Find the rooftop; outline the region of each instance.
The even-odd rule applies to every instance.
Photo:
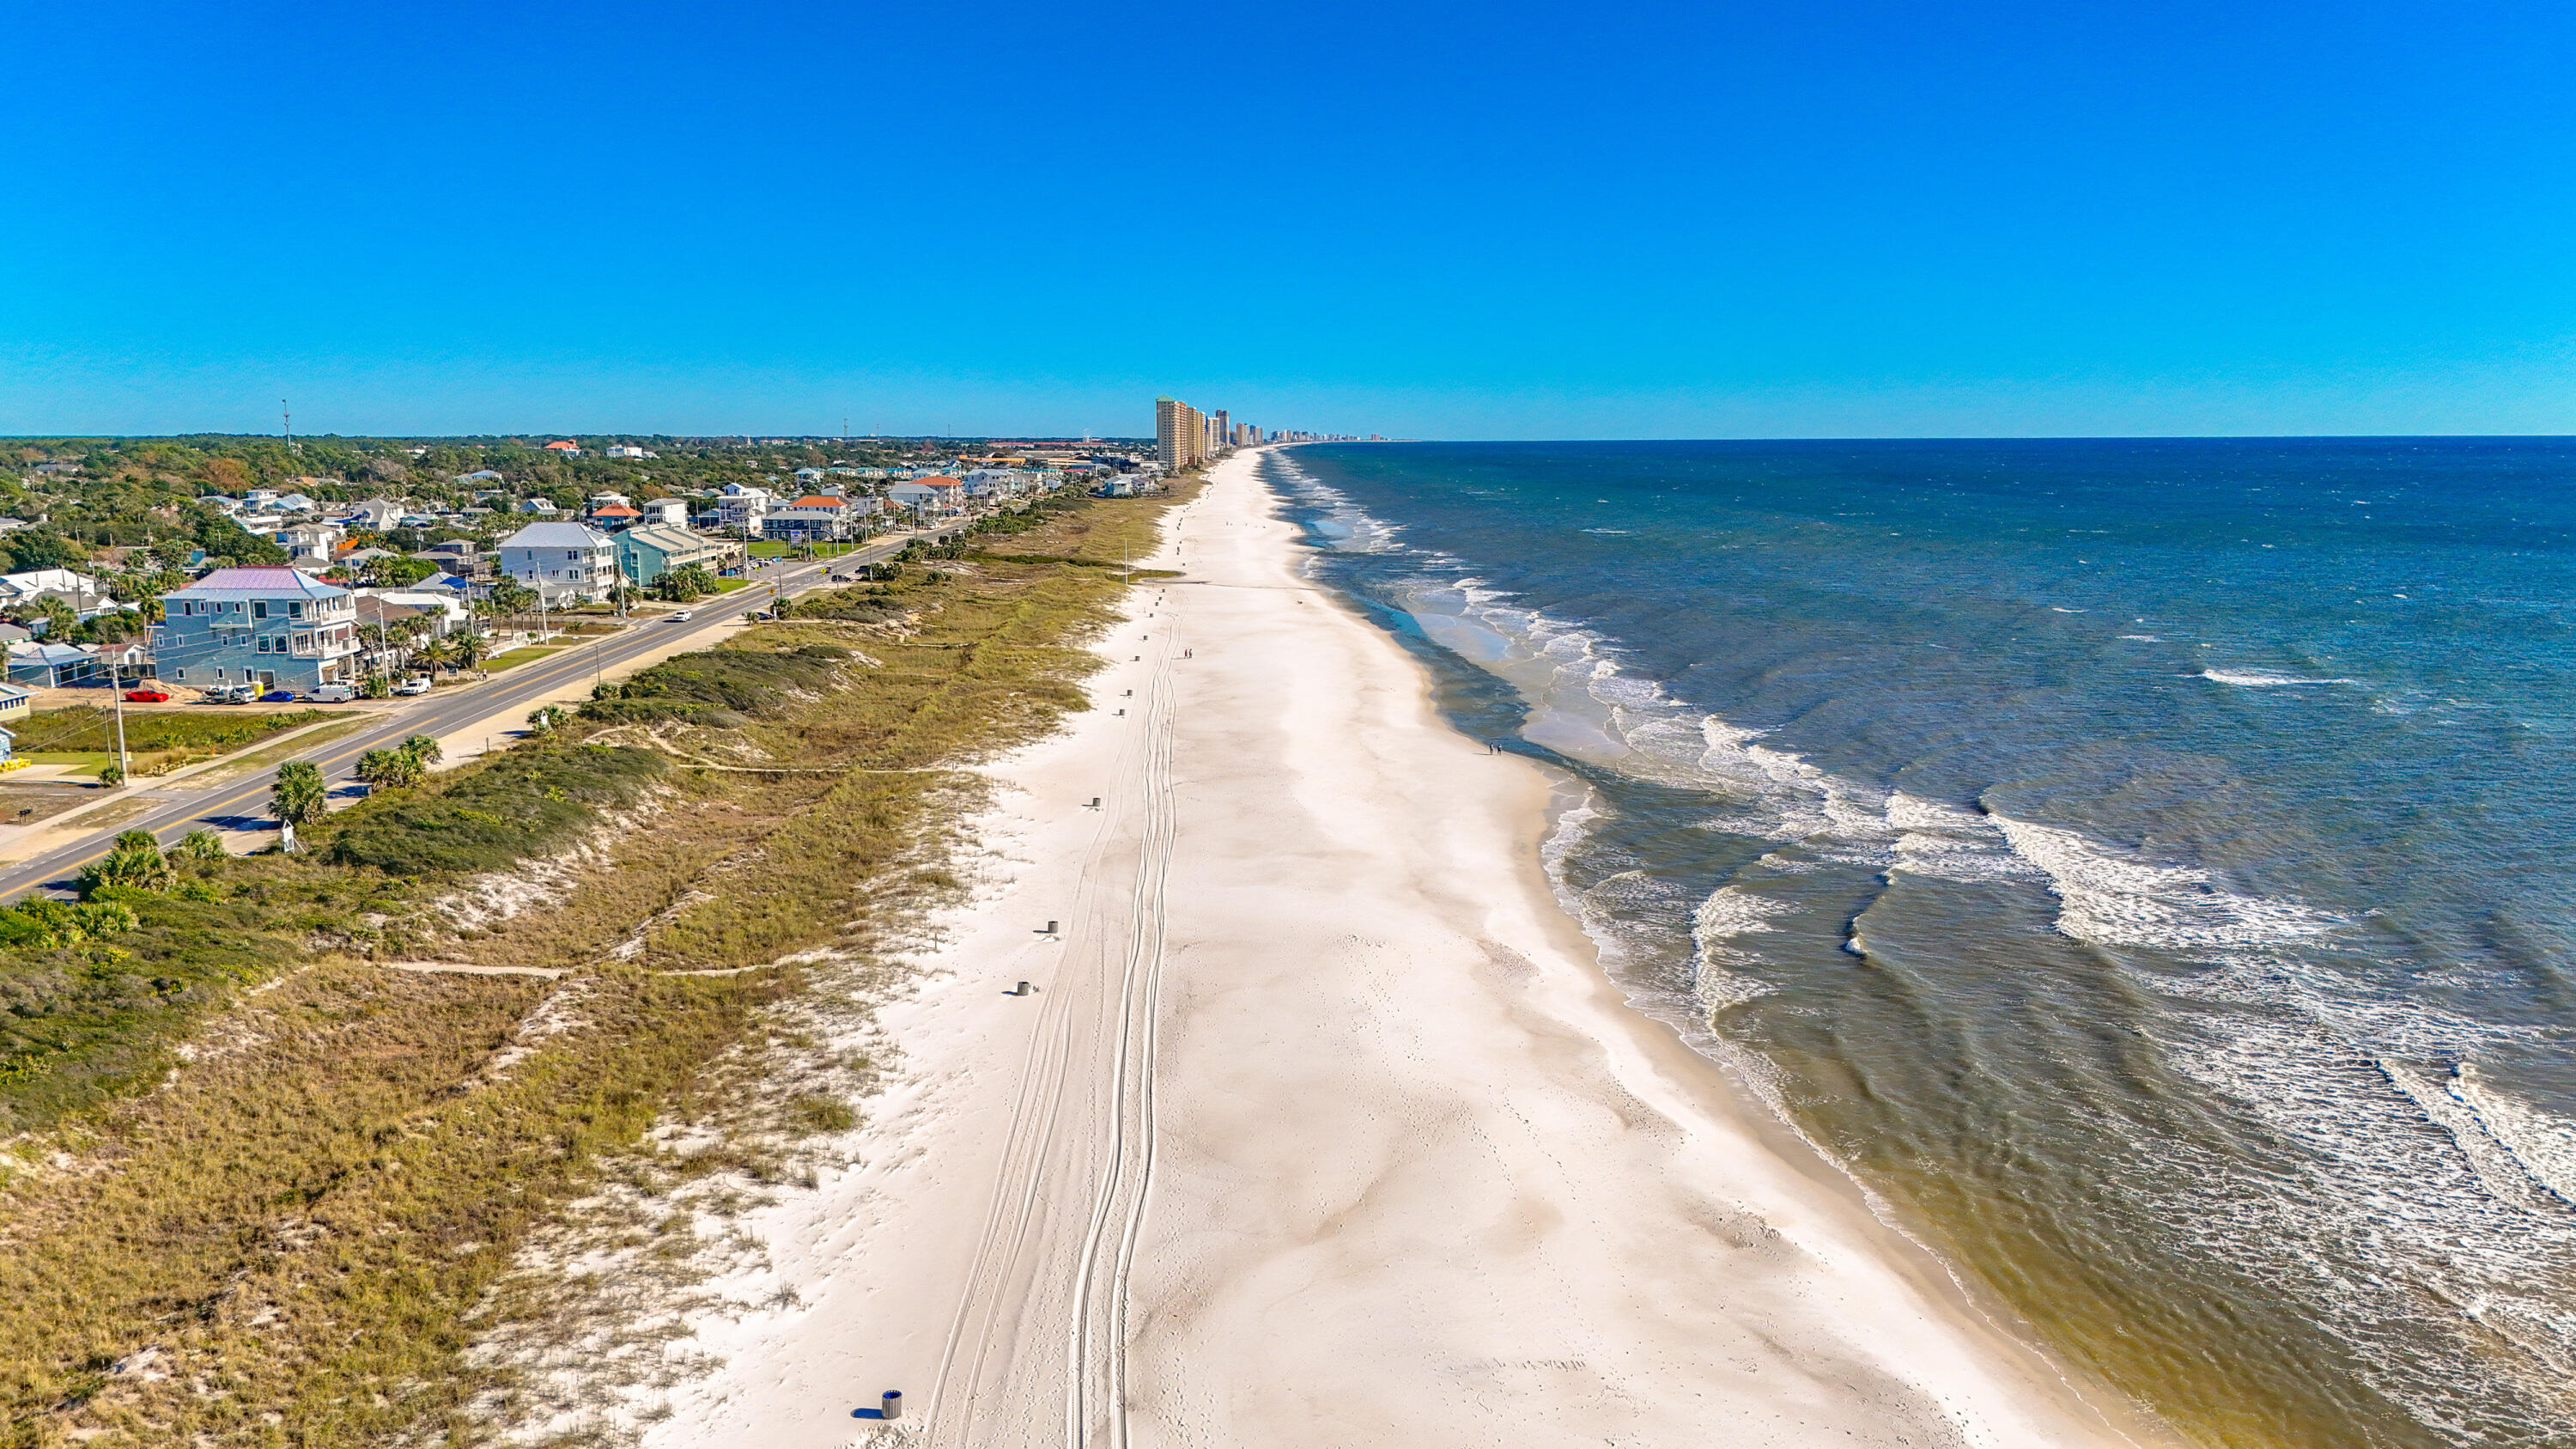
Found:
[[[289,596],[320,599],[343,597],[348,591],[321,582],[300,571],[282,566],[242,566],[216,569],[189,586],[163,597],[224,600]]]
[[[592,548],[608,546],[610,539],[580,523],[567,522],[542,522],[528,525],[502,540],[498,546],[506,548]]]

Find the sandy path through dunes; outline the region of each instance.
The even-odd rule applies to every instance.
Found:
[[[2037,1360],[1964,1310],[1934,1266],[1740,1112],[1712,1067],[1620,1003],[1548,891],[1536,857],[1546,780],[1446,727],[1400,646],[1300,579],[1294,537],[1246,459],[1235,459],[1177,520],[1163,564],[1185,571],[1105,642],[1093,713],[995,771],[1008,788],[985,828],[1010,864],[1005,881],[959,919],[918,995],[881,1015],[903,1065],[858,1136],[865,1165],[753,1216],[776,1269],[729,1289],[742,1302],[793,1289],[795,1304],[702,1324],[692,1345],[725,1363],[677,1394],[647,1442],[1264,1449],[1268,1446],[2053,1445],[2126,1442]],[[849,1411],[892,1386],[915,1407],[901,1426],[853,1421]],[[1021,976],[1041,984],[1031,999],[1000,994]]]

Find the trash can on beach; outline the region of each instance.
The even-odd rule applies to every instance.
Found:
[[[888,1421],[897,1420],[900,1416],[903,1396],[900,1391],[885,1391],[881,1397],[881,1418]]]

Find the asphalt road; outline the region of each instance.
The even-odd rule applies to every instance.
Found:
[[[364,753],[418,734],[440,735],[553,692],[565,684],[693,635],[707,634],[750,609],[765,608],[778,597],[808,591],[828,581],[829,572],[890,558],[915,536],[905,534],[835,558],[763,569],[752,587],[692,604],[696,617],[685,623],[641,622],[597,644],[580,646],[513,668],[482,684],[440,691],[386,714],[382,723],[287,758],[318,764],[329,790],[336,791],[353,779],[356,762]],[[189,793],[185,779],[160,790],[137,784],[136,793],[174,797],[141,815],[101,829],[46,854],[0,872],[0,901],[10,901],[41,888],[67,889],[82,867],[106,854],[117,833],[145,829],[167,844],[194,829],[240,830],[273,818],[267,809],[277,770],[273,768]],[[954,530],[954,526],[917,535],[933,541]]]

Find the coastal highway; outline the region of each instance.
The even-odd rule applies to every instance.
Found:
[[[916,538],[935,543],[962,524],[895,536],[836,558],[770,568],[755,586],[693,604],[697,617],[685,623],[642,621],[597,643],[568,648],[472,686],[442,690],[384,714],[379,723],[287,758],[318,764],[329,788],[336,789],[350,780],[361,755],[416,734],[440,735],[541,698],[570,682],[697,635],[708,635],[742,613],[825,584],[832,571],[888,559]],[[266,819],[276,768],[191,791],[185,779],[157,791],[146,784],[126,787],[134,793],[171,798],[138,816],[109,826],[0,872],[0,903],[42,888],[65,888],[82,867],[105,854],[117,833],[147,829],[166,844],[196,828],[241,829],[246,820]]]

